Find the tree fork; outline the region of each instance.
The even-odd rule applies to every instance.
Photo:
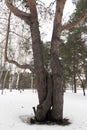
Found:
[[[62,21],[63,11],[65,4],[67,0],[56,0],[56,9],[54,22],[52,39],[51,42],[51,61],[52,79],[50,74],[50,77],[48,73],[47,76],[45,70],[44,66],[42,50],[42,44],[40,36],[39,25],[37,13],[36,4],[36,0],[27,0],[30,11],[30,13],[28,14],[19,10],[19,9],[13,6],[11,0],[5,0],[7,7],[18,17],[19,17],[26,22],[30,26],[32,41],[32,46],[34,58],[34,67],[35,77],[37,82],[37,86],[39,101],[39,105],[37,108],[37,110],[34,110],[35,116],[38,121],[41,121],[46,119],[47,117],[47,113],[48,115],[51,108],[52,106],[52,112],[51,110],[50,117],[52,114],[52,119],[57,120],[59,120],[63,118],[63,94],[62,75],[62,68],[59,59],[59,57],[58,52],[59,54],[60,38],[61,32],[67,29],[69,30],[71,28],[75,26],[81,22],[84,21],[87,16],[87,12],[83,14],[81,18],[76,22],[75,23],[71,23],[68,25],[62,26]],[[16,64],[19,68],[20,66],[17,62],[14,61],[15,65]],[[13,63],[13,60],[10,60],[10,63]],[[7,56],[7,61],[9,61]],[[46,79],[48,75],[48,80]],[[23,66],[21,66],[21,67],[25,67]]]

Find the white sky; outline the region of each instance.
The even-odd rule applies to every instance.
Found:
[[[67,0],[66,4],[65,5],[63,16],[63,22],[67,22],[69,18],[69,17],[73,12],[75,9],[75,5],[72,4],[72,0]],[[44,32],[48,35],[43,36],[42,39],[44,41],[50,41],[51,40],[52,32],[52,23],[54,22],[50,22],[46,21],[45,22],[41,30],[41,32]],[[49,5],[53,0],[48,0],[50,1],[44,0],[42,0],[48,7]]]
[[[75,5],[72,4],[72,0],[67,0],[66,4],[65,5],[64,11],[63,15],[64,13],[64,18],[66,18],[65,22],[66,21],[68,20],[70,15],[72,14],[75,9]]]
[[[64,16],[68,17],[69,16],[72,14],[73,10],[75,9],[75,6],[72,4],[72,0],[67,0],[66,4],[65,4],[65,8],[64,8]],[[46,5],[49,6],[50,3],[53,2],[53,0],[48,0],[48,1],[47,0],[40,0],[45,3]],[[66,15],[67,15],[67,16]],[[67,18],[68,19],[68,18]]]

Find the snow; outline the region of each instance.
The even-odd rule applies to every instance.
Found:
[[[0,130],[35,130],[49,130],[47,129],[54,130],[86,130],[87,128],[87,114],[86,116],[87,109],[87,96],[83,96],[82,92],[81,91],[76,94],[75,94],[70,91],[66,91],[68,92],[64,93],[64,118],[68,118],[71,123],[71,124],[67,126],[53,125],[31,125],[27,123],[26,123],[22,121],[28,117],[29,117],[33,116],[33,112],[32,107],[37,105],[38,103],[38,99],[37,94],[35,91],[31,90],[25,90],[20,93],[18,90],[14,90],[11,92],[8,90],[4,90],[4,94],[2,96],[0,90]]]

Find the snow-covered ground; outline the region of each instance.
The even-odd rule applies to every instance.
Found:
[[[3,95],[0,94],[0,130],[49,130],[47,129],[54,130],[87,130],[87,96],[83,96],[82,93],[79,93],[75,94],[68,91],[64,94],[64,118],[68,118],[70,120],[71,124],[67,126],[51,125],[31,125],[23,122],[24,118],[25,120],[27,116],[31,116],[30,117],[34,114],[33,113],[32,107],[36,105],[37,105],[38,102],[37,93],[32,91],[33,90],[26,90],[21,93],[19,91],[15,90],[11,92],[5,90]]]

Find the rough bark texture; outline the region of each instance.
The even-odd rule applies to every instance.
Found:
[[[46,91],[46,96],[43,102],[37,106],[37,111],[35,116],[36,118],[36,120],[40,121],[51,120],[51,114],[50,110],[51,112],[52,102],[52,90],[53,84],[52,80],[53,82],[52,75],[51,74],[47,74],[46,77],[46,86],[47,84],[46,88],[47,86]],[[50,111],[50,115],[49,113]]]
[[[56,10],[54,22],[53,34],[52,38],[51,47],[51,65],[52,69],[53,81],[53,103],[52,114],[52,118],[55,120],[59,120],[63,119],[63,91],[62,76],[63,76],[61,63],[60,62],[58,53],[59,53],[60,37],[61,27],[61,23],[63,12],[64,3],[63,1],[61,2],[57,0],[56,3]]]
[[[39,101],[39,106],[38,104],[36,114],[35,116],[38,121],[42,121],[46,119],[47,112],[49,111],[51,104],[51,94],[48,94],[48,88],[47,90],[48,86],[50,77],[47,73],[44,68],[43,58],[42,47],[42,43],[40,37],[39,26],[37,12],[36,8],[36,4],[35,0],[30,1],[28,2],[29,4],[31,15],[32,19],[30,29],[31,29],[32,45],[34,59],[34,63],[35,73],[37,85],[35,86],[37,86]],[[50,89],[49,89],[50,91],[49,92],[52,90]]]
[[[42,47],[42,43],[40,37],[39,26],[37,12],[36,8],[36,4],[35,0],[31,0],[33,1],[28,1],[30,9],[32,19],[30,29],[31,29],[32,45],[34,60],[34,65],[36,78],[37,86],[38,94],[39,98],[39,102],[40,104],[44,101],[46,94],[46,80],[44,65],[43,60]]]

